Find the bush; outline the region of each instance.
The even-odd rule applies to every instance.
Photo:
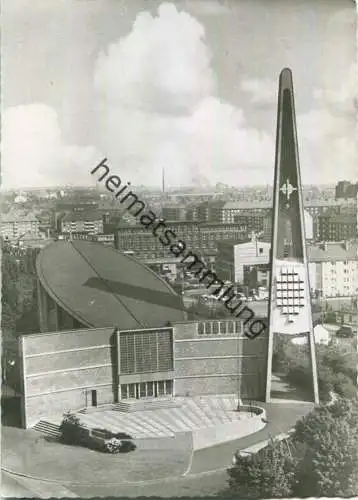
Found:
[[[104,449],[106,452],[114,454],[115,453],[119,453],[121,449],[122,445],[122,441],[118,439],[114,438],[110,438],[112,439],[105,440],[104,443]]]
[[[317,407],[310,413],[297,422],[294,433],[285,442],[273,442],[253,456],[240,456],[235,466],[229,469],[229,489],[225,493],[236,498],[247,498],[253,500],[276,497],[349,497],[358,495],[358,398],[346,399],[338,397],[334,404]]]
[[[106,429],[100,428],[94,428],[93,427],[92,432],[96,434],[100,434],[106,439],[116,438],[122,440],[128,440],[132,439],[132,436],[124,432],[114,433],[113,432]]]
[[[88,429],[81,426],[80,419],[74,414],[70,412],[65,412],[60,428],[61,435],[60,440],[64,443],[72,445],[80,445],[96,451],[100,451],[106,453],[126,453],[136,449],[136,445],[130,440],[131,436],[123,432],[115,433],[105,429],[93,429],[91,433]]]
[[[82,428],[80,423],[80,419],[74,414],[69,411],[64,413],[62,421],[59,428],[61,435],[61,440],[67,444],[78,445],[80,444],[82,436]]]
[[[356,368],[358,361],[357,353],[348,351],[340,346],[334,345],[319,345],[316,345],[316,354],[318,369],[318,382],[321,401],[329,401],[329,393],[333,391],[342,396],[349,397],[355,396]],[[294,345],[289,341],[280,338],[276,348],[275,356],[273,360],[273,370],[284,375],[288,383],[295,387],[303,390],[308,394],[312,394],[312,372],[308,357],[307,347]]]
[[[127,440],[120,440],[116,438],[112,438],[110,439],[105,441],[104,444],[104,450],[105,452],[114,454],[117,453],[126,453],[132,451],[136,449],[136,445],[131,441]]]

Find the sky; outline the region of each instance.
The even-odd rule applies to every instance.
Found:
[[[2,3],[2,162],[1,179],[3,189],[65,185],[90,185],[94,181],[89,171],[106,156],[113,172],[134,185],[160,186],[163,167],[168,186],[207,186],[221,182],[235,186],[273,184],[274,152],[278,79],[281,68],[288,66],[293,72],[302,180],[304,184],[323,184],[358,179],[356,140],[358,74],[356,62],[356,18],[354,1],[350,0],[186,0],[170,2],[147,0],[9,0]]]

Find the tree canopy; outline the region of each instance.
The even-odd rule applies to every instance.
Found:
[[[297,422],[294,433],[285,443],[273,442],[255,455],[246,457],[239,457],[236,465],[229,470],[229,493],[237,495],[241,498],[256,499],[272,497],[309,496],[358,496],[358,397],[350,399],[339,398],[332,404],[319,407]]]

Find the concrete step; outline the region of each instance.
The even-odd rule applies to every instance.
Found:
[[[59,429],[59,425],[54,424],[45,420],[40,420],[34,427],[33,425],[33,430],[37,431],[43,434],[54,437],[60,437],[61,434]]]
[[[145,411],[156,410],[164,408],[171,408],[180,407],[181,405],[180,401],[178,401],[172,398],[154,398],[152,399],[139,400],[133,399],[123,400],[113,405],[113,409],[116,411],[126,412]]]

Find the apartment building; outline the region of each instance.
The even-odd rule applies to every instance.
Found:
[[[98,211],[92,211],[88,212],[82,211],[77,212],[72,212],[67,214],[61,219],[60,223],[61,229],[61,233],[65,234],[68,233],[81,233],[96,234],[103,233],[103,228],[104,224],[103,215]]]
[[[323,214],[318,217],[318,224],[317,239],[320,241],[339,241],[348,240],[357,237],[357,216],[353,214],[343,213],[338,214],[332,211],[328,211],[327,213]]]
[[[309,244],[307,248],[309,267],[310,287],[313,293],[323,297],[356,297],[358,293],[358,240],[341,242],[328,242],[320,244]],[[243,284],[268,281],[268,266],[270,255],[270,243],[253,239],[248,242],[242,243],[224,242],[220,244],[215,266],[216,273],[221,279],[236,282]],[[255,281],[251,278],[255,273]]]
[[[217,254],[217,246],[218,242],[230,239],[236,241],[241,241],[247,238],[247,232],[246,228],[236,224],[185,222],[171,222],[167,224],[167,228],[171,229],[177,236],[177,240],[181,240],[185,242],[189,248],[201,255],[214,256]],[[170,253],[168,247],[163,246],[158,237],[153,236],[152,232],[143,226],[123,226],[117,230],[115,238],[115,247],[121,251],[133,251],[135,256],[139,259],[161,259],[170,257]]]
[[[308,252],[310,263],[310,285],[312,290],[318,291],[321,296],[326,297],[346,296],[353,297],[358,295],[358,241],[346,241],[344,242],[326,242],[319,245],[309,247]]]
[[[30,233],[37,237],[40,233],[39,228],[40,222],[34,213],[26,213],[18,211],[12,211],[6,214],[2,214],[0,217],[0,233],[3,238],[13,242],[26,233]]]

